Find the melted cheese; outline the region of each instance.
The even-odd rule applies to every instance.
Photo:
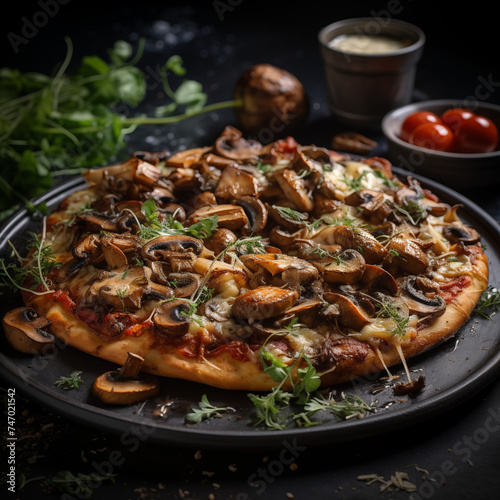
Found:
[[[382,339],[391,342],[395,341],[395,334],[393,333],[397,326],[396,322],[393,318],[379,317],[375,317],[370,323],[366,325],[358,332],[354,330],[349,331],[349,335],[359,340],[366,341],[373,339]],[[397,336],[398,339],[409,337],[412,335],[417,324],[418,318],[416,315],[410,315],[408,323],[408,327],[406,330],[405,336]]]

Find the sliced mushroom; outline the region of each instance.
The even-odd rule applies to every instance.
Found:
[[[409,276],[398,279],[398,283],[401,290],[401,297],[407,305],[411,313],[421,316],[440,317],[445,311],[446,307],[446,303],[442,297],[438,294],[439,287],[431,280],[422,276]]]
[[[49,330],[51,323],[48,319],[42,316],[38,316],[34,309],[29,307],[19,307],[12,310],[5,315],[3,319],[3,326],[6,338],[10,345],[15,349],[24,353],[34,354],[43,352],[44,350],[53,346],[55,342],[55,337]]]
[[[215,297],[210,299],[206,302],[200,306],[200,310],[206,317],[212,321],[220,322],[224,322],[229,320],[231,316],[231,309],[232,305],[230,301],[223,297]]]
[[[295,232],[305,227],[308,220],[308,214],[299,212],[293,213],[293,217],[287,214],[287,211],[282,209],[288,207],[281,207],[278,205],[272,205],[266,204],[266,208],[268,209],[268,213],[271,218],[278,226],[291,232]]]
[[[243,208],[248,219],[248,223],[242,227],[242,235],[249,236],[253,234],[258,234],[262,232],[266,226],[268,218],[268,211],[264,203],[257,198],[250,196],[245,196],[234,202]]]
[[[123,251],[116,245],[110,240],[103,240],[100,245],[102,252],[107,264],[110,269],[114,269],[123,267],[127,265],[127,257]]]
[[[141,250],[141,254],[143,258],[153,260],[163,260],[170,259],[173,257],[182,257],[182,255],[189,252],[195,255],[200,255],[203,249],[203,244],[199,239],[186,235],[166,235],[155,238],[144,245]]]
[[[248,224],[248,219],[244,210],[243,207],[233,204],[220,204],[222,205],[208,206],[200,208],[193,212],[188,219],[188,225],[191,225],[207,217],[216,215],[218,218],[217,226],[233,230],[238,230]]]
[[[231,126],[227,126],[219,138],[215,141],[214,148],[216,153],[223,157],[238,161],[255,159],[262,149],[262,144],[255,140],[248,140],[244,138],[242,132]]]
[[[276,321],[277,325],[284,327],[288,326],[293,319],[297,318],[301,323],[305,323],[307,326],[312,327],[317,323],[318,317],[318,312],[323,303],[320,299],[306,299],[289,308],[282,317]]]
[[[114,232],[118,232],[118,225],[115,217],[105,215],[101,213],[94,211],[84,211],[86,212],[78,213],[75,217],[77,222],[83,225],[87,229],[91,232],[96,233],[101,231]]]
[[[345,197],[344,202],[348,205],[360,208],[363,212],[363,218],[374,224],[380,224],[386,220],[392,212],[392,208],[387,201],[383,193],[378,191],[367,189],[364,189],[354,192]]]
[[[349,284],[358,282],[363,275],[366,266],[366,262],[362,255],[357,250],[351,249],[344,250],[334,257],[326,259],[328,263],[323,263],[320,267],[325,281],[329,283],[336,283]]]
[[[280,276],[284,283],[294,285],[311,283],[319,277],[319,272],[312,264],[305,260],[284,254],[278,253],[267,253],[263,254],[252,254],[240,257],[247,267],[254,272],[259,270],[259,266],[269,272],[273,276]]]
[[[411,239],[396,237],[391,239],[387,247],[389,253],[384,262],[384,267],[394,274],[400,269],[410,274],[421,274],[425,273],[429,262],[426,254],[419,245],[418,243]]]
[[[137,403],[153,397],[159,393],[160,385],[158,378],[152,375],[139,374],[144,360],[144,359],[138,355],[133,353],[128,353],[128,357],[122,368],[105,373],[97,378],[94,382],[92,388],[92,394],[106,404],[117,405],[128,405]]]
[[[222,202],[226,202],[239,199],[246,196],[258,196],[259,189],[257,179],[250,173],[246,171],[241,167],[232,164],[225,167],[220,177],[214,194],[216,198]]]
[[[165,302],[158,307],[155,312],[152,319],[155,326],[155,331],[167,336],[176,337],[180,337],[184,335],[188,332],[190,324],[190,316],[189,318],[190,307],[189,303],[183,299],[177,299]]]
[[[142,266],[135,266],[133,267],[124,267],[111,271],[104,271],[93,281],[85,295],[85,301],[91,304],[96,301],[109,305],[119,310],[130,309],[140,309],[143,296],[147,289],[148,281]]]
[[[240,268],[234,267],[230,269],[213,269],[208,280],[206,285],[209,289],[213,289],[215,294],[220,294],[225,297],[235,296],[239,293],[241,289],[248,287],[249,278],[246,272]]]
[[[340,225],[338,226],[328,226],[321,230],[311,238],[314,242],[327,245],[338,244],[345,248],[354,249],[360,252],[368,264],[376,264],[382,261],[389,251],[368,232],[361,228],[353,227],[346,225]]]
[[[157,167],[148,162],[144,161],[140,161],[137,166],[134,176],[134,182],[141,185],[151,190],[155,184],[159,179],[161,175],[161,170]]]
[[[183,298],[192,296],[198,289],[200,284],[200,275],[193,273],[170,273],[168,277],[168,285],[173,288],[174,294],[176,297]]]
[[[325,292],[324,299],[329,303],[336,306],[338,309],[338,320],[347,327],[359,331],[372,321],[365,311],[350,298],[342,294],[334,292]]]
[[[200,161],[204,155],[212,150],[212,147],[199,147],[181,151],[171,156],[166,160],[165,164],[168,168],[171,166],[179,168],[188,168],[192,165]]]
[[[73,246],[72,250],[72,254],[75,258],[75,259],[87,261],[94,259],[101,254],[100,242],[98,234],[93,233],[85,237],[80,240]]]
[[[442,233],[445,238],[452,243],[475,244],[479,242],[481,238],[480,234],[474,229],[470,227],[464,225],[460,223],[455,223],[444,227]]]
[[[282,315],[288,309],[293,306],[298,299],[299,295],[296,291],[270,286],[265,286],[244,292],[237,297],[233,304],[232,312],[235,317],[252,320],[260,320],[274,317]]]
[[[399,291],[399,287],[397,281],[390,273],[381,267],[376,265],[366,264],[362,277],[359,282],[359,284],[362,288],[372,292],[379,292],[386,293],[392,296],[396,296]]]
[[[307,190],[304,181],[294,170],[286,169],[282,169],[275,174],[275,178],[283,191],[287,199],[291,201],[298,211],[310,212],[314,209],[314,205],[312,197]]]

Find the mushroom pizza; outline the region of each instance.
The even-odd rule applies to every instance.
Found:
[[[12,345],[33,350],[56,338],[87,353],[123,365],[132,355],[140,358],[140,370],[151,375],[184,379],[227,389],[270,390],[275,384],[262,361],[263,350],[285,366],[313,366],[325,387],[384,370],[430,348],[454,335],[469,317],[488,282],[488,262],[482,249],[480,234],[460,219],[460,207],[444,203],[412,177],[401,180],[393,173],[390,162],[382,158],[354,159],[326,148],[300,145],[291,136],[266,144],[245,137],[234,127],[226,127],[213,144],[172,154],[136,152],[125,163],[85,171],[86,188],[73,192],[45,219],[43,230],[24,263],[30,268],[23,285],[24,310],[11,316],[17,321],[39,325],[31,339],[6,318],[3,322]],[[96,391],[110,386],[107,378]],[[40,267],[41,258],[51,266]]]

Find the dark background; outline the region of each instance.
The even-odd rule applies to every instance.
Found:
[[[140,64],[146,70],[176,54],[183,56],[189,77],[202,81],[211,103],[231,98],[235,80],[244,69],[256,63],[269,62],[293,72],[303,83],[311,99],[311,114],[308,126],[299,132],[298,140],[327,146],[338,126],[329,119],[317,35],[319,28],[346,17],[393,17],[413,22],[426,32],[427,43],[417,76],[415,98],[463,98],[474,94],[480,77],[500,81],[497,47],[498,30],[493,9],[483,2],[469,3],[462,9],[456,2],[385,1],[381,2],[268,2],[246,0],[218,2],[123,2],[113,5],[105,2],[70,0],[44,23],[43,16],[37,18],[42,25],[14,51],[11,34],[22,36],[22,30],[43,10],[41,2],[10,2],[10,12],[3,6],[1,47],[2,65],[26,70],[49,72],[65,55],[64,35],[72,38],[75,49],[74,62],[91,53],[103,56],[117,38],[136,43],[139,37],[147,38],[147,50]],[[155,445],[144,439],[132,453],[120,443],[118,437],[72,421],[18,395],[17,403],[18,431],[26,436],[18,445],[18,468],[31,482],[15,495],[2,491],[2,498],[40,498],[43,479],[63,470],[87,473],[91,462],[103,463],[113,450],[122,450],[125,461],[113,469],[116,482],[106,481],[93,491],[92,498],[150,499],[171,498],[207,499],[211,493],[215,499],[285,499],[289,491],[297,499],[408,499],[411,494],[398,490],[379,492],[380,483],[368,485],[356,479],[359,474],[377,473],[387,479],[396,471],[405,471],[420,488],[414,498],[454,499],[479,498],[486,500],[497,498],[499,490],[500,431],[490,432],[486,440],[469,445],[470,456],[453,454],[450,450],[481,431],[490,412],[500,412],[500,386],[498,379],[458,407],[403,431],[388,432],[382,436],[299,452],[295,464],[297,469],[286,467],[277,475],[270,474],[269,464],[279,461],[279,450],[239,453],[189,449]],[[168,127],[140,130],[129,138],[129,149],[177,149],[209,144],[228,123],[235,124],[234,112],[226,110]],[[476,192],[464,192],[500,220],[497,187]],[[150,112],[163,101],[161,93],[151,92],[144,104],[129,113]],[[494,88],[487,102],[500,103],[498,86]],[[253,473],[262,479],[259,489],[248,485]],[[383,154],[384,140],[375,134]],[[59,497],[46,489],[50,499]],[[429,471],[427,475],[414,465]]]

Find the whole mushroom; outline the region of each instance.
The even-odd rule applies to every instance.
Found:
[[[287,71],[269,64],[257,64],[250,68],[241,75],[235,86],[234,93],[235,99],[241,102],[241,106],[235,108],[236,116],[245,132],[252,135],[257,135],[264,130],[271,130],[274,137],[288,135],[306,120],[308,113],[308,99],[302,84],[296,77]]]

